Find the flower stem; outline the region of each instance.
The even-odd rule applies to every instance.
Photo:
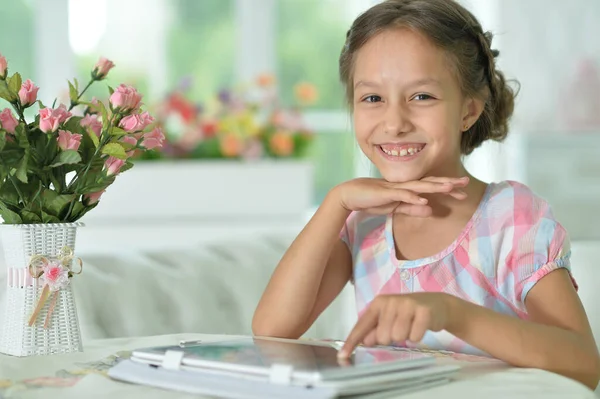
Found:
[[[93,83],[95,80],[96,79],[91,79],[84,88],[78,95],[76,101],[71,103],[69,108],[68,110],[70,111],[76,106],[80,103],[78,103],[79,100],[82,96]]]

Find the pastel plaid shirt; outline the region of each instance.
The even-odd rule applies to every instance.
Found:
[[[396,256],[391,215],[381,216],[357,212],[351,214],[341,232],[341,237],[351,251],[353,262],[353,280],[359,316],[378,294],[399,294],[419,292],[445,292],[501,313],[527,319],[527,313],[524,302],[529,290],[542,278],[553,270],[564,268],[570,272],[570,245],[566,231],[555,219],[548,203],[536,195],[525,185],[510,180],[498,183],[489,184],[478,208],[462,232],[452,244],[442,252],[428,258],[403,261],[398,260]],[[429,331],[419,344],[404,342],[395,345],[482,355],[486,354],[445,331],[436,333]]]

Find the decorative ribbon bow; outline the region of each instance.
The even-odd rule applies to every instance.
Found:
[[[34,324],[50,295],[52,295],[50,306],[43,326],[47,329],[59,295],[59,291],[69,285],[71,276],[82,273],[83,264],[82,260],[77,258],[80,268],[79,272],[73,272],[71,268],[73,257],[73,250],[68,247],[64,247],[58,256],[52,258],[41,255],[35,255],[31,258],[28,269],[31,276],[36,279],[40,279],[44,285],[43,289],[35,309],[29,320],[28,324],[31,328]]]

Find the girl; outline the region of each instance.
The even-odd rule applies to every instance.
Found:
[[[388,0],[373,7],[354,21],[340,57],[340,73],[353,114],[355,133],[361,149],[378,169],[384,179],[366,178],[351,180],[332,189],[316,213],[281,259],[254,314],[253,331],[256,335],[299,338],[350,281],[354,285],[359,318],[339,354],[347,357],[357,344],[414,346],[490,355],[516,366],[539,368],[563,374],[595,388],[599,381],[600,363],[597,347],[570,273],[570,251],[567,233],[554,217],[548,204],[523,185],[512,181],[488,184],[471,177],[460,160],[487,140],[501,141],[506,137],[515,95],[494,63],[498,52],[491,48],[492,34],[484,31],[474,16],[453,0]]]

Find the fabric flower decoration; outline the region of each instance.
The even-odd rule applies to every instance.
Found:
[[[70,281],[68,275],[68,269],[61,264],[57,261],[50,261],[42,265],[43,274],[40,278],[43,284],[47,284],[50,290],[50,291],[54,292],[67,287]]]

